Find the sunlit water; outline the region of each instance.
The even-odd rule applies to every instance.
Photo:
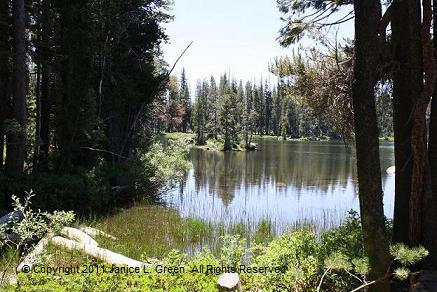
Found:
[[[179,211],[183,217],[197,217],[209,222],[230,224],[243,223],[253,227],[261,220],[267,219],[272,222],[276,231],[280,233],[298,222],[312,222],[317,224],[320,229],[325,229],[338,224],[350,209],[359,210],[356,164],[354,150],[348,149],[341,143],[321,142],[302,142],[263,140],[259,142],[259,150],[255,152],[215,152],[196,149],[191,150],[192,167],[188,172],[184,183],[176,190],[164,197],[164,201]],[[392,143],[381,143],[380,151],[384,197],[384,209],[387,217],[392,218],[394,194],[394,176],[388,175],[385,170],[394,164],[394,149]]]

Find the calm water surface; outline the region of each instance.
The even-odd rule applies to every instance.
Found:
[[[165,202],[179,211],[183,217],[197,217],[214,223],[223,222],[227,224],[243,223],[255,226],[260,220],[267,219],[273,223],[277,232],[281,232],[295,223],[305,221],[316,222],[323,229],[338,224],[350,209],[359,210],[356,163],[353,149],[346,149],[343,144],[327,142],[301,142],[266,140],[260,140],[258,152],[214,152],[197,149],[191,149],[191,158],[193,166],[187,173],[185,182],[177,189],[164,198]],[[392,218],[394,191],[394,176],[387,175],[385,170],[394,164],[394,149],[392,143],[381,143],[380,149],[385,215]]]

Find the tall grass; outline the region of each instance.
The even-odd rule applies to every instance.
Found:
[[[304,229],[313,231],[319,234],[323,231],[340,224],[343,217],[334,218],[327,212],[324,216],[311,218],[308,214],[292,224],[281,224],[274,220],[267,218],[258,221],[245,218],[231,217],[233,218],[220,217],[207,221],[191,216],[182,218],[177,210],[162,206],[142,203],[125,210],[121,210],[112,216],[82,223],[93,226],[117,237],[116,241],[111,240],[103,237],[98,239],[102,246],[121,253],[133,258],[161,258],[167,255],[173,248],[184,251],[191,255],[205,247],[210,249],[215,253],[220,249],[220,237],[226,235],[238,235],[246,240],[248,246],[258,243],[267,243],[277,236],[285,232]]]

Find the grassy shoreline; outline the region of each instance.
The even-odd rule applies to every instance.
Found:
[[[332,139],[323,135],[322,137],[309,137],[289,138],[285,141],[300,142],[334,142],[343,143],[343,141],[341,140]],[[216,140],[208,139],[206,145],[195,145],[191,146],[194,148],[207,150],[218,151],[223,148],[224,142],[220,139]],[[194,144],[196,137],[195,133],[170,132],[165,132],[159,135],[168,139],[179,139],[183,138],[192,140]],[[284,141],[281,136],[267,135],[263,135],[253,134],[253,141],[265,140]],[[394,142],[394,136],[390,136],[388,137],[379,137],[379,142]],[[241,142],[238,151],[245,151],[244,146],[243,148]]]

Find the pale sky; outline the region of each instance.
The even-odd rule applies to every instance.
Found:
[[[282,24],[280,19],[281,15],[277,8],[275,0],[176,0],[171,13],[176,18],[172,22],[166,25],[166,31],[170,38],[170,43],[163,46],[165,59],[171,66],[189,43],[193,40],[193,45],[179,62],[173,73],[179,77],[182,67],[185,67],[191,87],[191,92],[194,93],[195,85],[198,79],[209,78],[212,74],[216,77],[225,72],[231,72],[231,76],[244,81],[251,80],[270,77],[273,84],[276,80],[268,71],[268,63],[276,56],[283,56],[291,53],[292,48],[282,48],[276,39]],[[353,30],[353,22],[349,22],[346,28],[340,33],[352,38]]]

